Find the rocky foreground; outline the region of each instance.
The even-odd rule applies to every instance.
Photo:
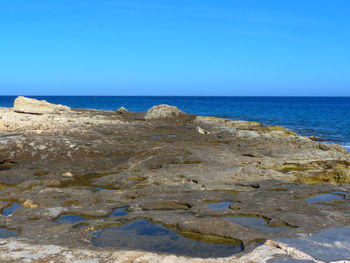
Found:
[[[154,107],[146,113],[131,113],[124,108],[114,111],[80,110],[21,97],[16,100],[13,108],[0,108],[0,220],[0,262],[199,262],[349,262],[350,257],[350,155],[339,145],[318,142],[278,126],[272,127],[253,122],[235,121],[187,114],[174,107],[163,105]]]

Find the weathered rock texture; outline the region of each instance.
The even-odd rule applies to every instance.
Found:
[[[69,111],[70,109],[69,107],[61,105],[51,104],[44,100],[38,100],[21,96],[17,98],[16,99],[14,103],[14,111],[17,112],[35,114],[56,114],[65,111]]]
[[[177,107],[164,104],[154,106],[146,112],[145,119],[148,120],[165,120],[179,122],[187,122],[192,121],[196,119],[196,116],[189,114],[185,113],[179,109]]]
[[[1,212],[15,204],[22,205],[10,215],[0,215],[0,228],[17,230],[20,238],[39,247],[22,246],[18,253],[10,249],[17,241],[4,240],[0,250],[0,259],[16,261],[15,256],[24,255],[27,250],[45,253],[47,244],[59,246],[58,251],[78,259],[79,249],[95,250],[91,235],[94,230],[131,223],[141,219],[147,219],[186,236],[210,242],[241,241],[246,250],[237,262],[264,262],[274,257],[267,256],[265,261],[259,261],[262,253],[272,254],[268,249],[282,251],[277,247],[265,245],[256,249],[260,256],[244,255],[263,241],[279,238],[296,238],[331,228],[348,228],[350,224],[350,156],[341,146],[314,141],[281,127],[264,126],[254,122],[236,121],[207,117],[191,118],[191,122],[183,122],[183,113],[173,114],[166,105],[164,114],[160,112],[156,121],[142,113],[118,114],[114,111],[79,110],[63,111],[59,114],[30,115],[16,112],[12,109],[0,108],[0,206]],[[149,257],[145,262],[190,262],[188,258],[151,254],[147,251],[131,252],[117,252],[112,249],[103,250],[99,256],[115,252],[117,262],[142,262],[144,256]],[[232,221],[232,217],[256,217],[267,224],[262,228],[257,228]],[[86,218],[84,222],[65,224],[54,222],[57,218],[68,213]],[[336,198],[311,202],[306,199],[319,194],[333,194]],[[230,202],[226,209],[211,209],[207,203]],[[111,218],[112,210],[126,206],[126,215]],[[223,259],[190,259],[194,262],[236,262]],[[170,122],[164,115],[179,120]],[[69,259],[56,257],[58,263]],[[101,262],[115,262],[107,260],[101,256]]]

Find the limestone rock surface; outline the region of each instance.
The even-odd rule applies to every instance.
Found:
[[[23,113],[38,114],[56,114],[64,111],[68,111],[71,110],[69,107],[62,105],[53,104],[48,102],[44,100],[39,100],[31,98],[21,96],[17,98],[16,99],[14,103],[14,111],[17,112]]]
[[[145,113],[133,112],[118,114],[114,111],[104,111],[89,109],[74,109],[57,114],[25,114],[16,112],[11,108],[0,108],[0,262],[206,262],[273,263],[284,262],[329,262],[342,260],[348,257],[350,217],[350,155],[340,146],[311,140],[282,127],[268,126],[256,123],[199,116],[193,122],[177,123],[177,112],[153,121],[145,121]],[[164,233],[174,231],[192,240],[200,240],[211,246],[239,241],[246,248],[241,254],[217,254],[217,249],[202,249],[203,253],[216,252],[209,258],[194,258],[198,255],[180,253],[162,254],[156,250],[146,249],[134,230],[129,234],[118,236],[123,241],[137,240],[124,250],[119,248],[96,248],[95,235],[105,230],[103,242],[115,236],[111,231],[113,226],[127,227],[137,222],[141,217],[160,226],[162,230],[151,237],[153,242],[157,241],[163,247]],[[66,216],[73,216],[73,223],[56,222]],[[332,228],[340,230],[312,235]],[[192,246],[184,245],[185,251],[193,251]],[[209,133],[200,135],[198,127]],[[78,214],[84,221],[74,222]],[[331,258],[331,251],[337,252],[337,257]],[[242,221],[242,217],[248,218],[249,225]],[[73,176],[61,176],[69,171]]]

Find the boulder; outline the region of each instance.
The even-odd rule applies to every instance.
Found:
[[[125,107],[121,107],[115,111],[117,112],[115,113],[119,114],[123,114],[128,113],[128,111]]]
[[[62,176],[67,177],[73,177],[74,175],[70,172],[66,172],[62,174]]]
[[[68,111],[71,110],[69,107],[57,104],[52,104],[44,100],[39,100],[21,96],[17,98],[16,99],[14,103],[14,111],[17,112],[21,113],[40,114],[56,114],[64,111]]]
[[[208,134],[210,134],[210,132],[198,126],[197,129],[198,132],[203,135]]]
[[[179,122],[183,122],[181,123],[193,121],[197,118],[196,117],[195,115],[188,114],[182,111],[178,108],[177,107],[164,104],[154,106],[146,112],[145,119],[148,120],[161,120]]]

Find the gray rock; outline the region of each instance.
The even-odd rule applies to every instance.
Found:
[[[21,113],[40,114],[56,114],[65,111],[67,111],[72,110],[68,107],[62,105],[52,104],[44,100],[38,100],[21,96],[17,98],[16,99],[14,103],[14,111],[17,112]]]
[[[48,218],[53,218],[57,217],[61,214],[67,211],[67,209],[62,207],[50,207],[52,208],[47,208],[41,211],[39,209],[38,213],[42,215],[43,217]]]
[[[268,261],[268,263],[315,263],[315,261],[307,260],[302,260],[290,258],[289,256],[284,255],[282,256],[278,256],[274,259]]]
[[[196,117],[195,115],[188,114],[184,112],[177,108],[177,107],[164,104],[154,106],[146,112],[145,119],[148,120],[166,120],[180,122],[186,122],[193,121],[197,118]]]

